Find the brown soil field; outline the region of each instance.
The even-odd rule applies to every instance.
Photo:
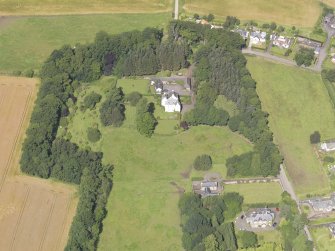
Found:
[[[22,175],[19,170],[19,163],[21,146],[24,138],[24,132],[28,125],[31,113],[36,95],[38,83],[38,79],[32,79],[12,77],[0,77],[0,153],[0,231],[1,235],[0,242],[0,250],[29,250],[33,251],[42,250],[63,250],[66,244],[69,230],[75,211],[77,202],[76,193],[76,187],[48,180]]]

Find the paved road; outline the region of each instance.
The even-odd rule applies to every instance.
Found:
[[[320,51],[318,59],[314,67],[317,71],[321,72],[322,68],[322,64],[323,62],[327,57],[328,53],[327,49],[328,49],[331,42],[331,38],[335,35],[335,33],[334,29],[333,29],[326,24],[323,26],[323,30],[327,33],[327,39],[325,43],[323,45]]]
[[[179,10],[179,0],[175,0],[175,4],[174,15],[174,19],[177,20],[178,20]]]

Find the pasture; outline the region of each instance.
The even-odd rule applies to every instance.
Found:
[[[263,110],[269,113],[269,124],[271,129],[274,134],[275,141],[284,157],[289,176],[299,197],[304,197],[308,194],[317,194],[328,193],[330,190],[329,180],[320,160],[318,160],[315,150],[310,143],[310,135],[315,131],[319,131],[321,135],[321,141],[335,137],[334,129],[335,123],[335,117],[329,96],[319,74],[314,73],[298,68],[272,63],[256,57],[248,57],[248,68],[257,83],[257,91],[262,102]]]
[[[320,227],[322,228],[310,228],[312,236],[313,236],[313,240],[317,249],[317,250],[324,251],[332,251],[334,248],[335,243],[335,239],[333,239],[331,238],[329,229],[325,227]]]
[[[237,192],[244,197],[244,204],[265,203],[279,203],[281,199],[281,193],[283,192],[281,187],[279,183],[275,182],[271,182],[269,183],[259,183],[239,184],[225,185],[224,188],[224,192],[226,193],[233,192]]]
[[[194,127],[187,131],[168,135],[155,134],[150,138],[142,137],[136,130],[134,107],[126,106],[126,120],[120,128],[102,127],[99,118],[99,103],[94,111],[87,110],[83,113],[78,110],[69,122],[68,130],[71,135],[71,140],[84,147],[90,147],[95,150],[101,150],[104,154],[104,162],[114,164],[113,187],[107,206],[108,213],[103,225],[103,231],[100,237],[99,250],[149,250],[172,250],[182,250],[180,222],[178,203],[180,194],[185,190],[189,191],[191,187],[190,175],[193,162],[196,156],[204,153],[211,154],[216,169],[222,168],[225,173],[225,160],[232,155],[250,151],[252,146],[245,142],[242,138],[225,127],[212,127],[204,126]],[[108,85],[108,78],[104,78],[88,86],[84,92],[79,93],[79,104],[90,91],[98,92],[104,96]],[[87,141],[86,129],[94,125],[102,131],[102,138],[99,142],[92,144]],[[125,88],[125,93],[132,91],[140,91],[143,86],[135,81],[133,90]],[[128,86],[125,82],[119,81],[120,85]],[[163,126],[175,126],[171,123]]]
[[[169,11],[172,7],[172,0],[96,0],[50,0],[46,1],[36,0],[2,0],[0,3],[0,16],[11,15],[44,15],[71,14],[76,13],[76,14],[99,13],[125,13],[158,12]]]
[[[290,0],[286,1],[276,0],[242,0],[238,1],[234,0],[210,0],[206,1],[196,0],[185,0],[184,10],[188,13],[192,13],[205,14],[212,13],[219,18],[224,18],[227,16],[235,16],[242,20],[254,20],[262,22],[269,22],[273,21],[280,24],[292,26],[293,25],[300,27],[313,27],[321,13],[321,8],[318,0]],[[327,0],[332,1],[334,0]]]
[[[97,32],[104,31],[111,34],[115,34],[132,30],[141,30],[147,27],[157,27],[162,28],[166,26],[170,18],[170,13],[152,13],[150,14],[121,14],[99,15],[84,15],[31,17],[4,17],[0,18],[0,72],[10,73],[15,70],[23,71],[29,69],[38,70],[53,50],[59,48],[65,44],[69,44],[73,46],[78,43],[88,43],[93,41]]]
[[[1,152],[0,161],[0,231],[2,234],[0,241],[1,250],[63,250],[66,244],[68,232],[74,215],[77,201],[74,197],[75,192],[75,188],[71,186],[31,177],[18,175],[19,169],[20,147],[22,143],[25,129],[27,128],[31,111],[36,94],[37,80],[33,79],[4,77],[0,77],[0,114],[1,118],[0,125],[0,148]]]

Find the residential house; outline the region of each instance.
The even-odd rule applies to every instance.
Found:
[[[270,209],[266,208],[262,208],[254,211],[249,214],[246,215],[246,222],[253,228],[260,228],[271,227],[275,218],[275,213]]]
[[[313,49],[315,54],[318,55],[320,52],[320,48],[321,50],[322,43],[318,41],[309,39],[304,37],[298,36],[297,37],[297,41],[300,46],[307,48]]]
[[[328,227],[329,227],[330,235],[331,233],[332,238],[335,238],[335,222],[331,223],[330,223]]]
[[[251,32],[250,37],[250,43],[253,44],[261,44],[266,42],[266,32],[254,31],[255,32]]]
[[[309,203],[312,207],[315,212],[326,213],[327,213],[331,212],[335,210],[335,196],[334,194],[329,198],[321,198],[309,199],[308,201]]]
[[[281,36],[274,36],[273,39],[273,45],[278,46],[278,47],[288,49],[290,46],[292,42],[292,39],[287,37]]]
[[[235,32],[239,34],[240,34],[241,37],[245,40],[247,40],[249,36],[249,32],[245,30],[239,29],[232,31]]]
[[[176,92],[172,91],[164,91],[162,97],[161,101],[161,105],[165,108],[165,112],[180,112],[181,110],[181,105],[179,101],[179,96]]]
[[[329,140],[321,143],[320,145],[320,149],[326,152],[335,151],[335,140],[333,139],[334,140]]]
[[[216,181],[212,181],[204,180],[202,181],[193,181],[192,184],[194,193],[201,195],[201,197],[213,196],[218,195],[222,192],[223,189],[221,185]]]

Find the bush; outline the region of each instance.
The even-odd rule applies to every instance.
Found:
[[[24,74],[25,77],[32,78],[34,75],[34,71],[30,69],[30,70],[25,71]]]
[[[100,94],[93,92],[91,93],[84,98],[84,110],[86,109],[90,109],[90,110],[94,109],[97,103],[99,103],[102,97]]]
[[[129,93],[126,97],[126,101],[128,101],[129,102],[131,106],[136,106],[140,99],[142,98],[142,94],[139,94],[141,93],[134,91],[136,92],[133,92]]]
[[[88,128],[87,132],[87,136],[89,141],[94,143],[100,140],[101,138],[101,133],[98,129],[94,128]]]
[[[288,56],[292,53],[292,49],[287,49],[284,54],[284,56]]]
[[[334,163],[335,159],[333,158],[335,157],[328,156],[324,157],[323,161],[329,163]]]
[[[321,136],[319,132],[317,131],[314,132],[314,133],[310,135],[310,143],[312,144],[316,144],[320,143],[320,140]]]
[[[209,170],[212,166],[212,160],[210,156],[205,154],[202,155],[199,156],[198,155],[194,161],[193,165],[196,170]]]
[[[294,58],[298,66],[304,65],[306,66],[310,66],[312,64],[314,57],[314,51],[313,49],[301,48],[300,49],[296,54]]]

